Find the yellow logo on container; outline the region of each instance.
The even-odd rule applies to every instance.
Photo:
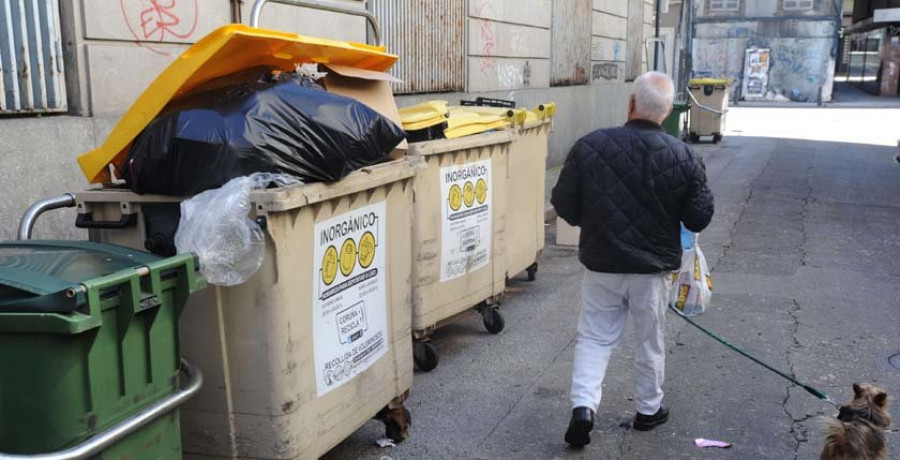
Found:
[[[329,246],[326,250],[323,257],[321,271],[322,281],[327,285],[331,285],[334,281],[336,277],[338,264],[338,254],[336,248],[333,246]]]
[[[368,268],[372,263],[375,257],[376,242],[375,237],[371,232],[367,232],[360,238],[359,247],[359,263],[362,268]]]
[[[450,207],[453,211],[457,211],[461,208],[462,202],[462,189],[457,185],[455,184],[451,186],[449,193],[449,203]]]
[[[340,259],[340,265],[341,273],[345,276],[349,276],[355,267],[357,259],[357,249],[355,241],[351,238],[347,238],[342,245]]]
[[[476,198],[479,204],[484,204],[486,200],[487,196],[486,197],[487,191],[487,182],[483,179],[478,179],[476,184],[475,191]]]
[[[475,187],[471,182],[467,181],[464,186],[464,200],[466,207],[470,207],[474,204],[475,200]]]

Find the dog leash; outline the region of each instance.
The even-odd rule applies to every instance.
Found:
[[[700,325],[687,316],[684,315],[671,304],[669,304],[669,309],[676,313],[680,317],[696,328],[710,337],[736,352],[796,385],[802,388],[815,397],[823,401],[831,404],[840,409],[840,405],[834,401],[827,395],[821,391],[809,385],[802,383],[793,377],[775,368],[746,352]]]

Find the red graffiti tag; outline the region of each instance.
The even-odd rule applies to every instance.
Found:
[[[479,60],[480,64],[480,70],[482,74],[487,75],[493,66],[493,61],[485,56],[490,56],[493,52],[496,44],[494,30],[490,20],[481,19],[479,30],[480,36],[483,43],[481,51],[482,56]],[[490,3],[483,3],[475,7],[475,13],[479,18],[484,18],[485,14],[492,13],[493,9]]]
[[[157,54],[168,56],[168,52],[148,46],[145,42],[164,42],[169,37],[185,40],[191,37],[196,30],[199,17],[199,0],[126,0],[120,0],[123,17],[137,44]],[[186,9],[189,16],[187,21],[179,14],[184,14]],[[179,3],[189,5],[179,9]],[[132,22],[138,22],[137,27]]]

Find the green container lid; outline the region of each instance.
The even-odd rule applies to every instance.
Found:
[[[84,281],[109,275],[124,269],[143,266],[161,259],[151,254],[113,245],[78,241],[30,241],[0,242],[0,313],[70,313],[85,303],[85,296],[76,290]]]
[[[198,274],[194,254],[180,254],[166,258],[116,246],[76,241],[22,241],[0,243],[0,379],[0,452],[25,455],[44,454],[67,449],[115,428],[124,420],[179,389],[178,319],[190,294],[206,284]],[[180,428],[177,408],[107,446],[103,452],[90,458],[149,460],[181,458]]]

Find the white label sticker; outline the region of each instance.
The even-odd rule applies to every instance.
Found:
[[[490,159],[466,164],[448,166],[440,169],[442,217],[441,281],[448,281],[485,266],[489,261],[491,253],[492,219],[492,197],[491,164]]]
[[[388,351],[389,343],[386,304],[386,274],[384,269],[387,250],[385,241],[386,229],[386,202],[380,202],[332,218],[315,225],[313,323],[315,364],[317,391],[319,397],[348,382],[367,369]]]

